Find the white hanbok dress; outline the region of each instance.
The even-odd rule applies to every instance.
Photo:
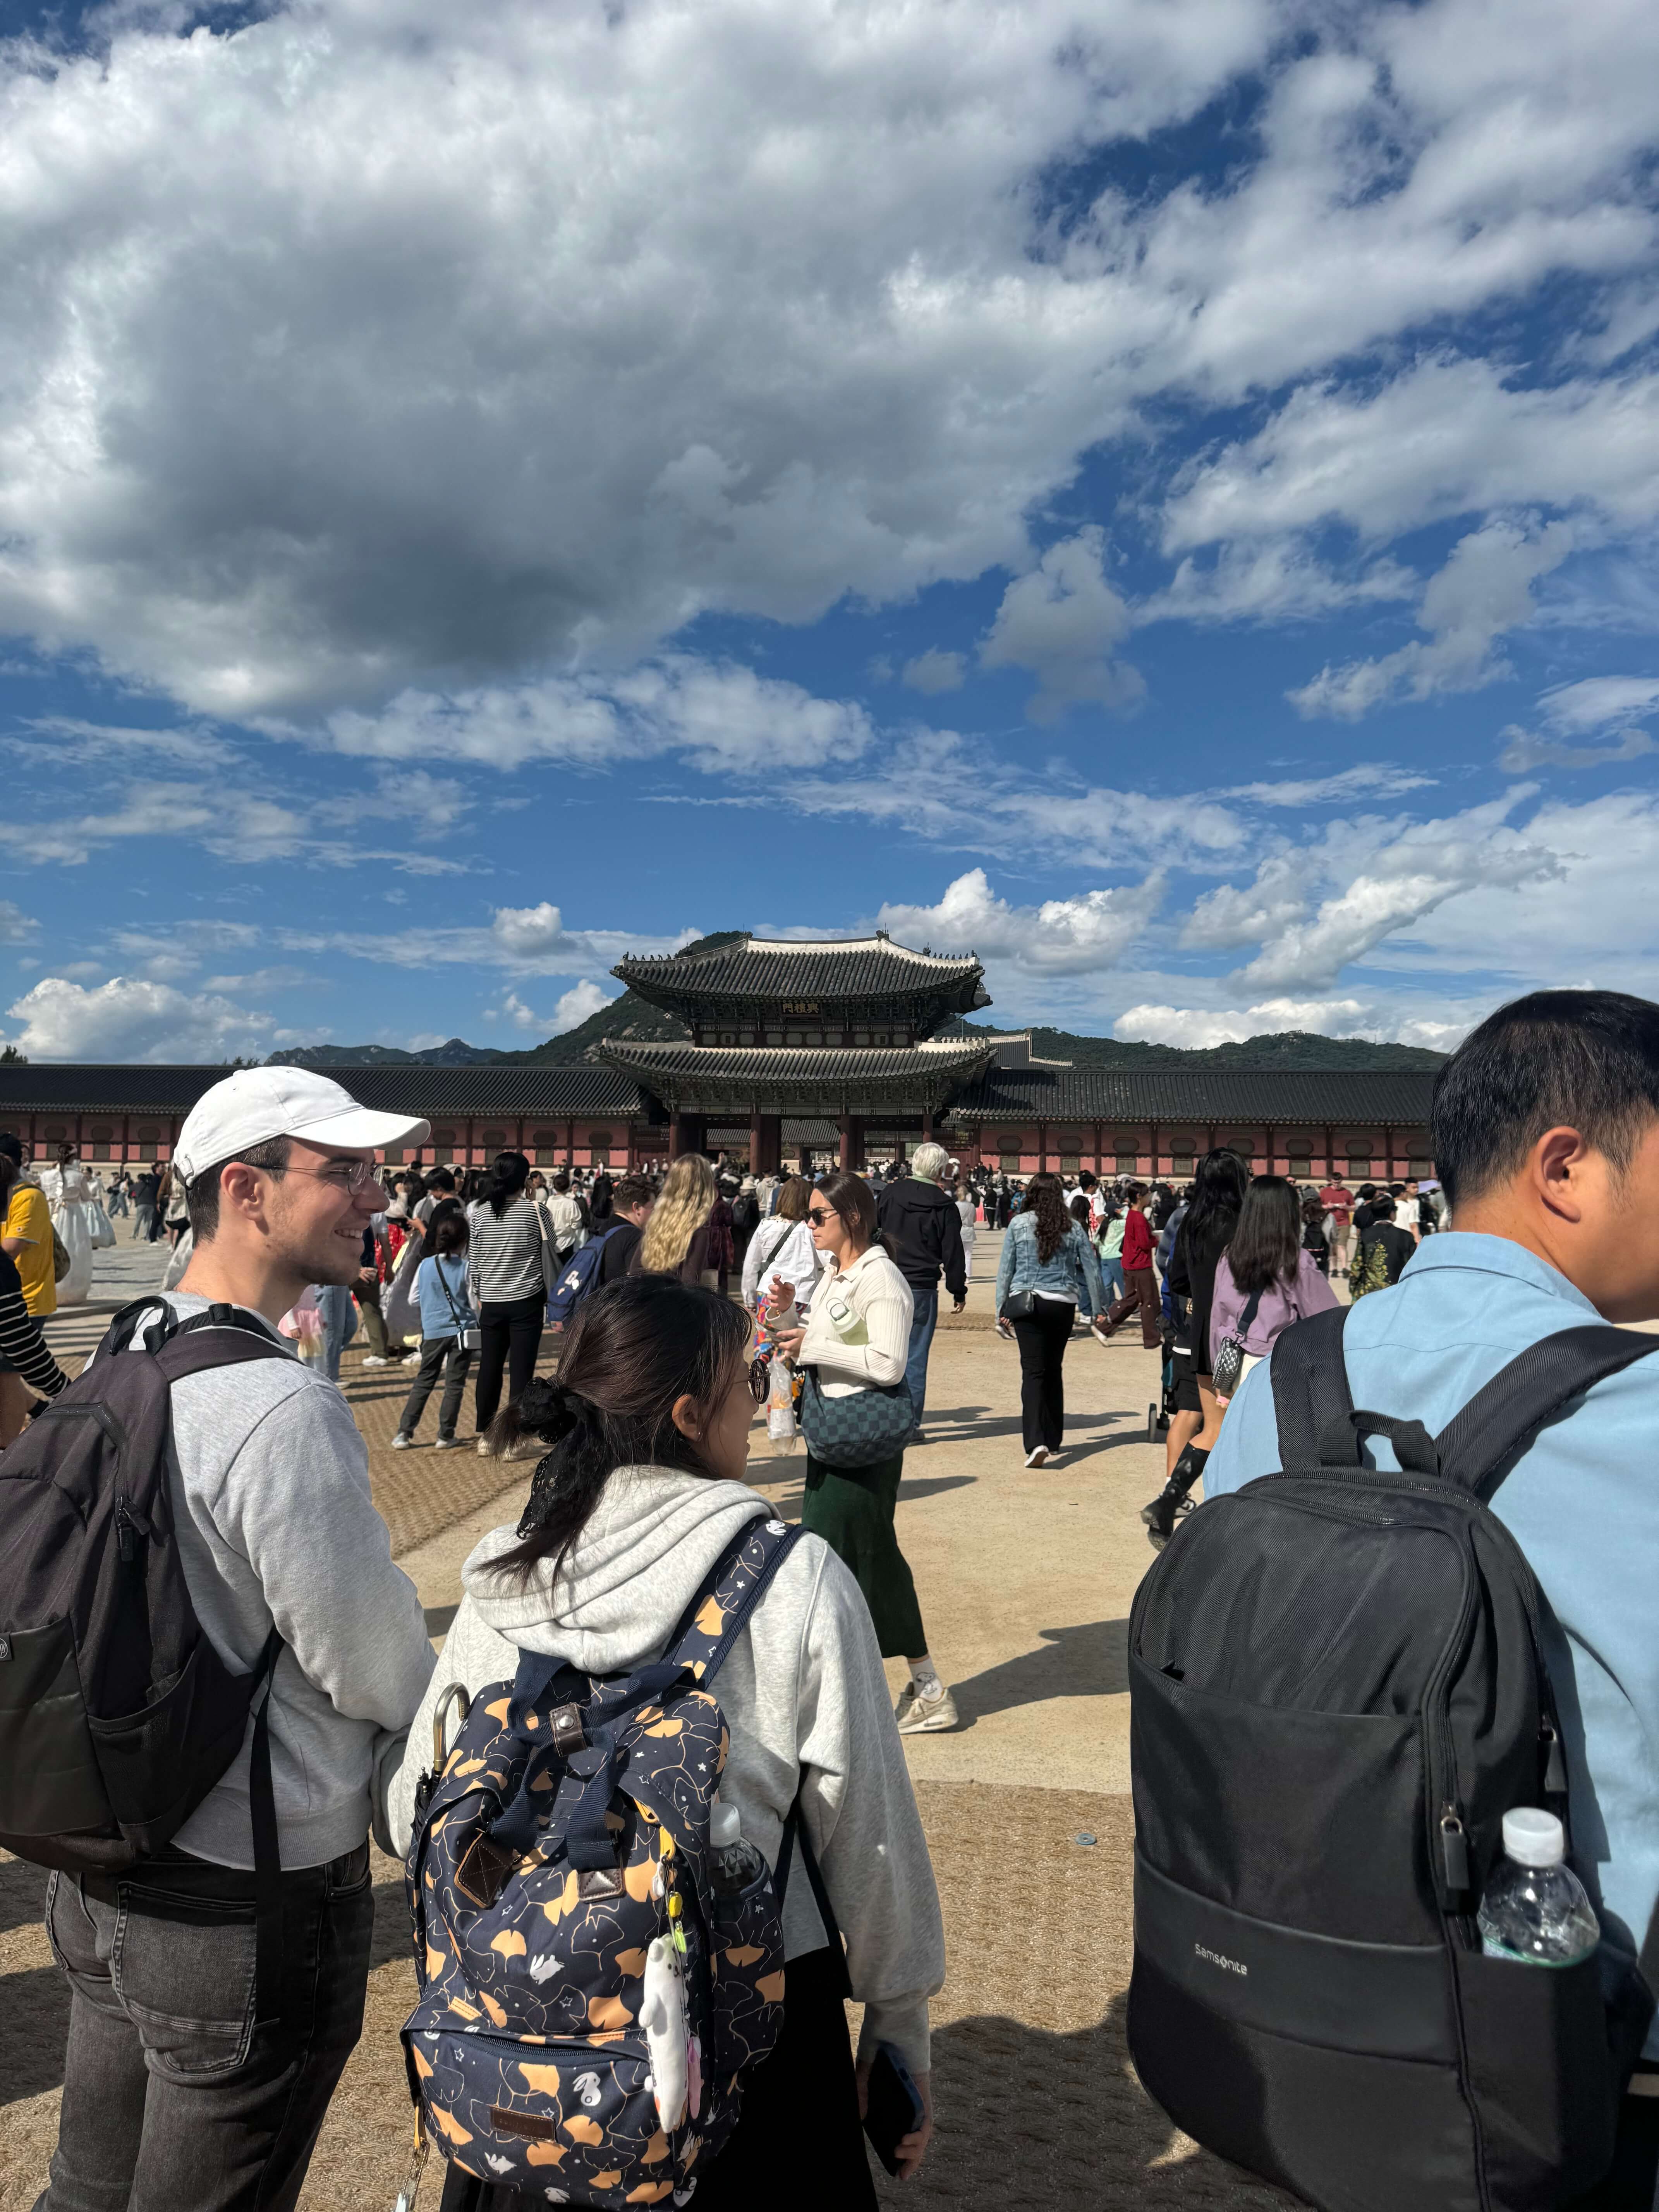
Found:
[[[90,1177],[79,1162],[71,1162],[65,1167],[50,1167],[40,1172],[40,1187],[47,1200],[52,1224],[70,1257],[70,1270],[57,1285],[58,1307],[86,1303],[92,1286],[94,1251],[114,1243],[113,1230],[93,1188]]]

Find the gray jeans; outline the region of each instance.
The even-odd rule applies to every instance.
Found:
[[[145,1863],[143,1881],[52,1875],[45,1923],[54,1955],[71,1984],[71,2007],[58,2142],[36,2212],[287,2212],[295,2205],[333,2088],[360,2035],[374,1918],[367,1844],[327,1865],[283,1875],[283,1984],[270,2020],[256,2021],[253,1876],[171,1851]]]

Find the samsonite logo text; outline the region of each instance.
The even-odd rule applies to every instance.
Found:
[[[1201,1943],[1194,1942],[1194,1948],[1196,1955],[1209,1963],[1241,1977],[1248,1977],[1249,1969],[1246,1965],[1209,1949]]]

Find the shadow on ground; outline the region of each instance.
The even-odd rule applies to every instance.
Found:
[[[963,1727],[997,1712],[1066,1697],[1118,1694],[1127,1690],[1127,1620],[1117,1620],[1038,1632],[1044,1639],[1042,1647],[951,1685]]]
[[[1119,1995],[1095,2026],[1067,2033],[1047,2031],[1005,2016],[968,2016],[936,2029],[933,2039],[933,2087],[937,2133],[921,2173],[903,2186],[878,2172],[878,2191],[884,2206],[997,2209],[997,2212],[1053,2212],[1055,2207],[1086,2208],[1086,2212],[1194,2212],[1200,2207],[1261,2212],[1291,2203],[1276,2191],[1194,2148],[1141,2088],[1130,2063],[1124,2029],[1127,1997]]]

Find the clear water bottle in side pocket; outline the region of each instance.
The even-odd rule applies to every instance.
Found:
[[[1559,1966],[1571,1965],[1594,1949],[1600,1939],[1599,1923],[1582,1884],[1565,1862],[1565,1841],[1561,1820],[1540,1808],[1522,1808],[1505,1813],[1503,1823],[1504,1859],[1492,1869],[1478,1911],[1478,1927],[1486,1956],[1535,1966]]]

